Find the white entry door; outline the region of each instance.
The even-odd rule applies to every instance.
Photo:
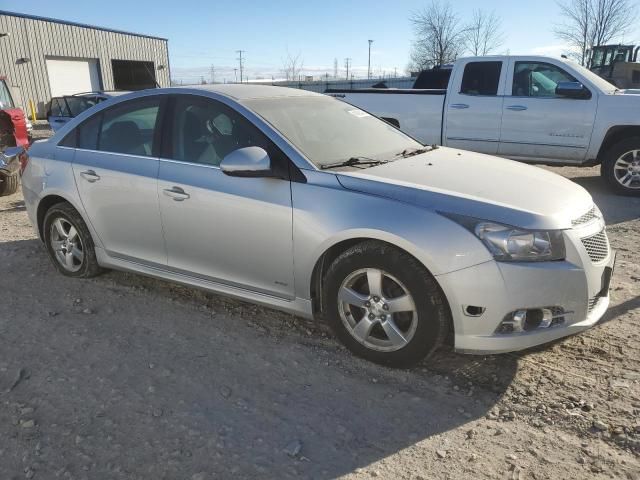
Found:
[[[47,58],[46,63],[50,88],[52,97],[68,95],[85,92],[95,91],[101,89],[97,60],[93,59],[59,58]]]

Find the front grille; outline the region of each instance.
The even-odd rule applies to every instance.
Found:
[[[597,207],[594,205],[590,210],[581,216],[573,220],[572,221],[572,226],[577,226],[588,223],[593,220],[602,217]]]
[[[609,251],[609,244],[605,230],[604,229],[597,234],[587,237],[581,239],[582,242],[592,262],[597,263],[607,258]]]

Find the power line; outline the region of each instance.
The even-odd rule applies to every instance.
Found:
[[[239,54],[238,60],[239,62],[240,82],[241,83],[243,83],[243,53],[246,53],[246,51],[242,50],[238,50],[235,52]]]

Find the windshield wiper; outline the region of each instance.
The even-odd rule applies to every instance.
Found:
[[[359,156],[357,157],[351,157],[348,159],[343,161],[322,165],[321,164],[320,169],[323,170],[342,167],[366,165],[373,166],[388,163],[390,160],[378,160],[367,157]]]
[[[411,149],[406,149],[399,153],[394,156],[398,157],[399,156],[405,158],[425,153],[434,150],[438,148],[438,146],[434,144],[428,147],[419,148]]]

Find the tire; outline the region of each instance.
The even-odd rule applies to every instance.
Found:
[[[615,144],[605,152],[601,166],[601,175],[608,183],[611,188],[618,194],[632,196],[640,196],[640,136],[634,136],[621,141]],[[626,186],[623,182],[627,182]]]
[[[43,225],[43,235],[48,254],[54,265],[59,272],[66,276],[78,278],[90,278],[100,274],[103,270],[99,265],[96,258],[94,242],[86,225],[79,213],[69,203],[58,203],[49,208],[45,215]]]
[[[11,195],[17,192],[20,181],[19,174],[15,173],[11,175],[0,174],[0,196],[6,196]]]
[[[451,324],[451,314],[445,296],[434,278],[415,258],[391,245],[375,241],[365,241],[350,248],[335,259],[328,269],[323,281],[322,310],[324,318],[344,345],[355,354],[370,361],[392,367],[409,367],[430,356],[444,342]],[[377,284],[380,276],[382,288],[372,290],[368,285]],[[351,296],[351,292],[355,292],[357,296]],[[374,294],[381,290],[380,296]]]

